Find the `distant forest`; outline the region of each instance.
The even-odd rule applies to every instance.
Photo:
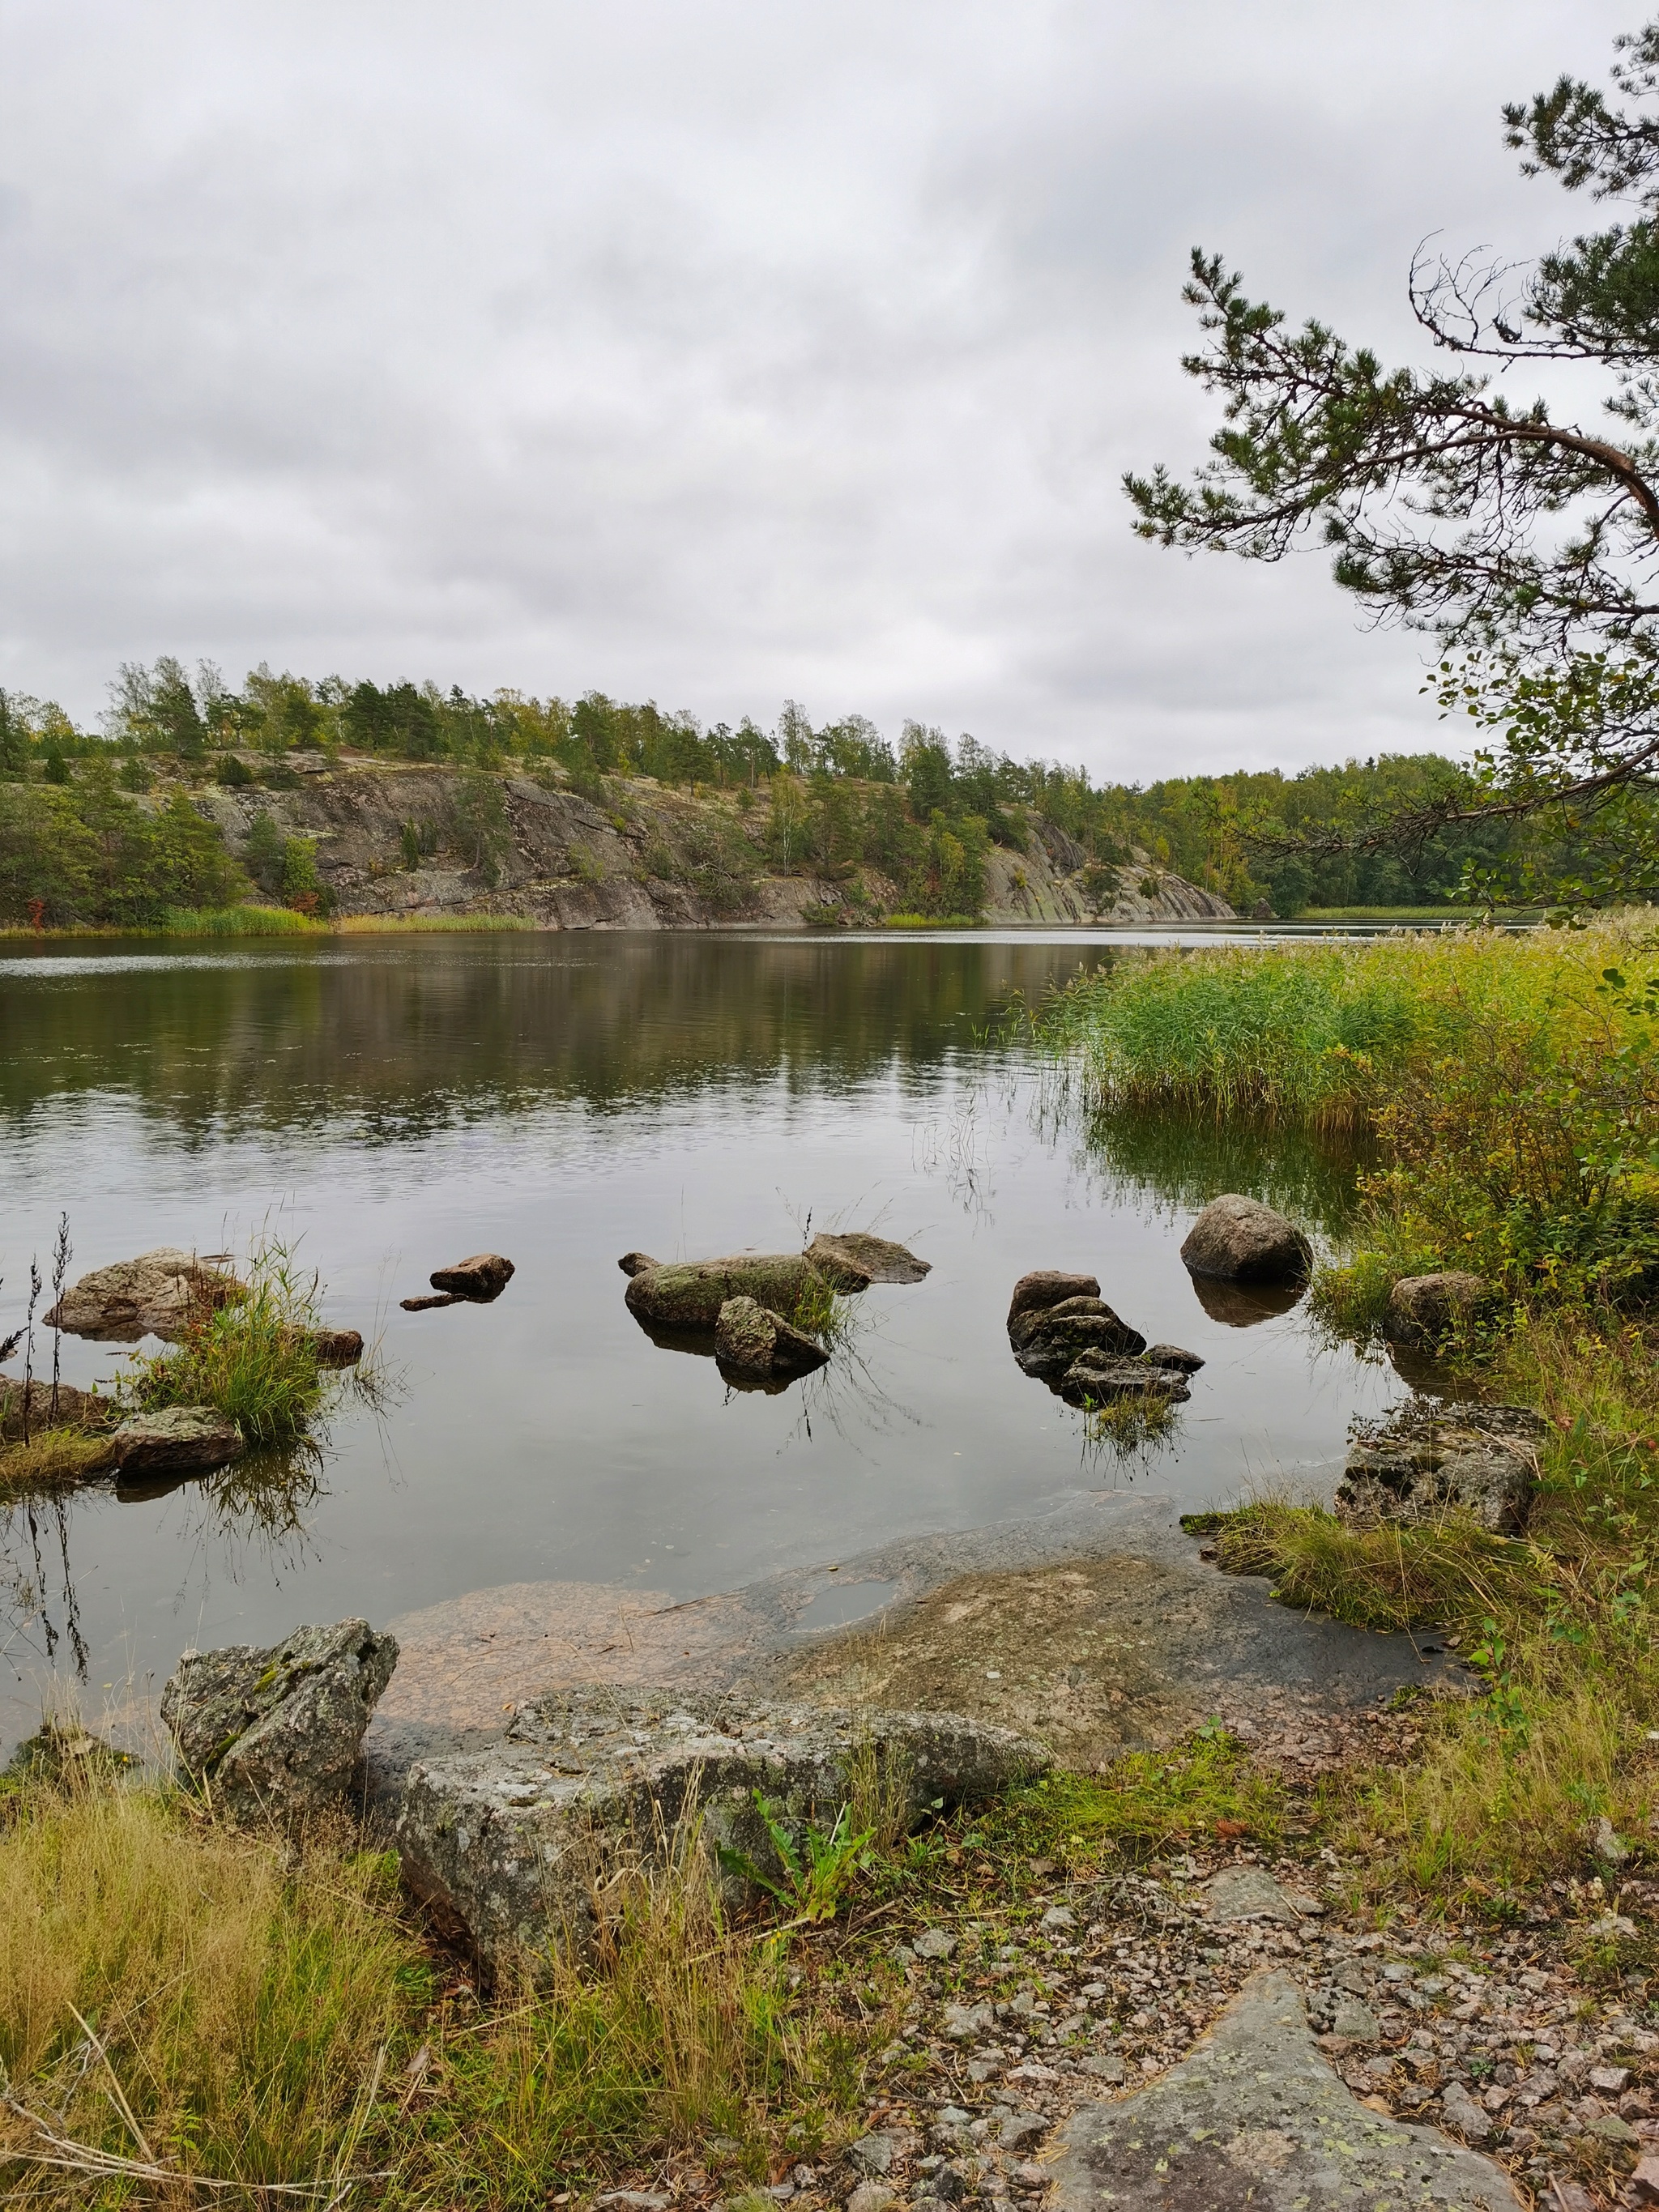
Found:
[[[858,714],[815,728],[799,705],[787,702],[770,731],[749,719],[704,727],[694,715],[586,693],[573,703],[503,690],[485,699],[425,684],[308,679],[260,665],[236,691],[210,663],[191,674],[174,658],[121,667],[100,732],[80,731],[56,704],[0,690],[0,782],[79,783],[72,762],[106,763],[125,791],[147,789],[155,764],[177,779],[281,784],[283,757],[299,750],[344,751],[476,769],[556,763],[581,788],[612,776],[649,776],[668,785],[797,797],[808,842],[854,850],[903,837],[911,824],[1024,848],[1028,811],[1042,816],[1077,843],[1087,868],[1116,869],[1139,854],[1249,910],[1264,902],[1282,916],[1323,907],[1433,905],[1513,856],[1509,842],[1523,834],[1533,840],[1534,872],[1550,872],[1538,825],[1522,832],[1498,824],[1446,828],[1417,845],[1322,851],[1382,820],[1478,787],[1471,770],[1437,753],[1390,754],[1287,774],[1263,771],[1096,785],[1084,769],[994,752],[975,739],[907,720],[896,744]]]

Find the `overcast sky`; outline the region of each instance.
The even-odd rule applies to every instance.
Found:
[[[1133,539],[1118,480],[1125,466],[1200,459],[1214,409],[1176,365],[1192,331],[1178,293],[1192,244],[1223,249],[1257,295],[1417,359],[1425,353],[1402,295],[1411,249],[1429,231],[1525,256],[1597,218],[1503,148],[1497,110],[1570,70],[1604,81],[1613,34],[1642,17],[1598,0],[659,0],[0,1],[0,680],[95,717],[119,660],[211,657],[237,682],[250,665],[575,696],[590,687],[732,721],[797,696],[817,721],[860,710],[894,733],[905,715],[1125,778],[1444,743],[1421,682],[1421,641],[1368,632],[1315,550],[1275,569],[1162,553]]]

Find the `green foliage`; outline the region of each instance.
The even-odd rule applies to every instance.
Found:
[[[1325,1280],[1317,1295],[1329,1318],[1374,1314],[1393,1277],[1457,1266],[1486,1275],[1517,1297],[1644,1297],[1659,1278],[1659,991],[1626,981],[1626,966],[1650,957],[1632,929],[1508,936],[1478,931],[1346,945],[1160,956],[1084,977],[1038,1015],[1038,1031],[1060,1052],[1074,1055],[1088,1103],[1103,1110],[1127,1105],[1358,1131],[1376,1137],[1379,1164],[1361,1176],[1363,1272]]]
[[[1170,1846],[1222,1832],[1272,1841],[1283,1831],[1285,1793],[1276,1778],[1255,1767],[1242,1743],[1212,1719],[1165,1751],[1127,1753],[1095,1775],[1060,1772],[1009,1793],[975,1820],[974,1833],[963,1838],[964,1849],[977,1841],[995,1852],[1050,1856],[1082,1869],[1112,1853],[1142,1858]]]
[[[108,758],[90,763],[76,782],[63,787],[0,783],[0,920],[25,922],[37,908],[45,923],[144,927],[158,923],[171,908],[223,906],[236,898],[246,885],[241,872],[226,851],[214,825],[199,815],[182,789],[175,787],[159,810],[144,811],[118,791]]]
[[[154,1356],[134,1355],[125,1392],[144,1409],[176,1405],[210,1405],[236,1420],[248,1444],[286,1444],[304,1435],[325,1396],[325,1379],[318,1362],[314,1334],[319,1323],[315,1277],[305,1278],[287,1247],[269,1240],[256,1248],[250,1264],[247,1293],[194,1321],[179,1345]]]
[[[313,915],[327,914],[332,900],[315,868],[316,842],[311,838],[285,834],[269,813],[262,810],[250,823],[244,849],[244,863],[259,889],[281,898],[298,913]]]
[[[497,778],[475,769],[462,774],[454,803],[453,836],[457,848],[488,885],[494,887],[500,880],[502,860],[510,848],[510,826],[501,786]]]
[[[811,1821],[805,1826],[804,1850],[795,1842],[779,1808],[757,1788],[751,1794],[776,1856],[778,1873],[769,1872],[744,1853],[722,1846],[717,1850],[720,1864],[775,1898],[795,1920],[811,1923],[833,1919],[851,1876],[872,1841],[873,1829],[854,1832],[851,1805],[842,1804],[830,1829],[827,1832]]]
[[[1659,254],[1654,251],[1659,207],[1659,21],[1620,42],[1613,82],[1637,109],[1610,108],[1600,91],[1564,76],[1552,92],[1504,111],[1508,144],[1529,151],[1522,172],[1635,204],[1637,218],[1556,248],[1527,277],[1477,256],[1413,265],[1412,298],[1419,322],[1459,369],[1385,368],[1376,354],[1311,319],[1292,332],[1281,312],[1249,296],[1221,257],[1194,249],[1184,297],[1198,311],[1201,346],[1182,364],[1223,403],[1208,464],[1184,484],[1164,467],[1125,479],[1141,537],[1170,547],[1218,549],[1272,562],[1312,533],[1332,550],[1334,577],[1375,615],[1437,630],[1452,650],[1437,686],[1448,712],[1465,706],[1494,737],[1468,776],[1344,828],[1336,842],[1347,852],[1411,851],[1445,829],[1523,824],[1531,848],[1514,867],[1472,865],[1468,888],[1513,896],[1546,884],[1568,903],[1653,896],[1659,629],[1645,578],[1659,536],[1659,483],[1652,435],[1659,425]],[[1622,442],[1584,430],[1491,376],[1535,360],[1577,362],[1601,371],[1605,405],[1625,426]],[[1589,838],[1590,866],[1562,870],[1534,865],[1551,844]],[[1279,845],[1286,861],[1329,848],[1306,836]]]

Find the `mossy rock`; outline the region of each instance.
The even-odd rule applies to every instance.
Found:
[[[793,1322],[805,1311],[822,1310],[833,1287],[804,1255],[742,1255],[697,1262],[672,1263],[644,1267],[630,1278],[625,1295],[628,1308],[640,1320],[668,1328],[714,1333],[718,1325],[721,1307],[733,1299],[746,1298]]]

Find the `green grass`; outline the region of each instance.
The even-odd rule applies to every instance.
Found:
[[[953,915],[931,916],[915,913],[894,913],[880,917],[878,927],[897,930],[952,930],[977,929],[986,926],[984,915]]]
[[[341,934],[462,933],[491,933],[535,930],[539,926],[530,917],[508,914],[469,913],[465,914],[361,915],[337,918],[329,927]]]
[[[327,933],[328,923],[288,908],[250,903],[229,908],[208,909],[171,908],[154,933],[161,936],[229,938],[288,936],[313,936]]]
[[[40,1428],[27,1440],[0,1441],[0,1504],[46,1491],[76,1486],[112,1463],[108,1436],[69,1426]]]
[[[123,1393],[145,1411],[177,1404],[212,1406],[236,1421],[249,1445],[282,1445],[302,1437],[323,1401],[327,1379],[317,1359],[313,1333],[319,1325],[316,1279],[303,1274],[289,1248],[270,1240],[256,1246],[248,1269],[246,1294],[198,1317],[176,1346],[157,1355],[134,1358]]]

